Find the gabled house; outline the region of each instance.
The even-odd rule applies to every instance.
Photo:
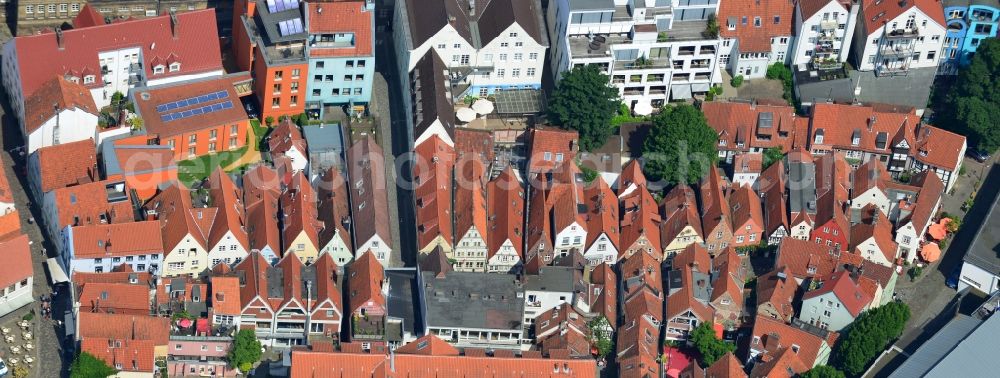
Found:
[[[910,69],[921,68],[934,68],[938,66],[943,40],[946,33],[943,7],[937,2],[928,0],[894,1],[863,0],[861,6],[852,46],[852,61],[859,71],[874,71],[877,76],[889,76],[906,75]]]
[[[351,334],[352,340],[381,340],[385,334],[385,324],[387,313],[387,306],[384,291],[387,284],[383,267],[377,260],[372,253],[368,252],[359,256],[347,269],[347,282],[349,293],[348,302],[351,319]]]
[[[267,135],[268,151],[274,156],[284,156],[289,159],[293,173],[305,170],[308,166],[307,144],[298,126],[289,118],[285,118]]]
[[[711,378],[716,377],[739,378],[746,378],[747,376],[742,363],[734,356],[732,352],[728,352],[714,363],[705,368],[701,368],[698,361],[693,361],[680,373],[679,378]]]
[[[561,162],[551,173],[552,177],[552,188],[549,194],[549,198],[552,202],[551,215],[555,257],[567,256],[572,250],[583,251],[586,245],[587,237],[587,223],[584,205],[584,185],[581,172],[573,160]]]
[[[755,187],[760,195],[762,203],[763,233],[768,245],[778,245],[783,238],[790,235],[790,228],[786,198],[786,186],[785,165],[783,161],[777,161],[765,170]]]
[[[671,292],[667,298],[665,339],[681,341],[687,339],[690,332],[703,322],[714,322],[716,317],[714,308],[709,305],[712,289],[709,272],[710,267],[680,266],[670,272]]]
[[[945,191],[944,183],[938,177],[925,171],[917,174],[911,180],[911,184],[919,188],[916,198],[908,197],[900,200],[895,210],[890,215],[890,219],[894,219],[895,225],[895,241],[898,245],[899,251],[894,255],[898,258],[902,258],[911,263],[916,259],[926,232],[938,210],[942,201],[942,196]]]
[[[136,222],[84,225],[66,228],[64,235],[66,239],[63,243],[66,247],[61,252],[59,261],[65,272],[92,272],[97,273],[108,272],[125,263],[135,272],[147,272],[158,275],[163,255],[164,244],[161,238],[159,222],[153,221]]]
[[[736,187],[745,186],[755,186],[755,182],[761,174],[763,169],[763,154],[757,153],[742,153],[735,156],[732,167],[732,182]]]
[[[317,259],[319,252],[319,231],[324,227],[318,220],[317,211],[316,194],[304,172],[299,172],[294,175],[290,186],[286,188],[279,198],[279,204],[281,212],[281,223],[282,257],[292,252],[306,264],[310,264]]]
[[[582,314],[589,317],[594,318],[603,316],[607,323],[603,326],[603,330],[609,337],[615,330],[615,324],[618,313],[618,278],[611,265],[607,263],[602,263],[592,268],[585,268],[584,273],[589,269],[589,275],[583,274],[578,275],[582,286],[586,289],[577,294],[574,308]]]
[[[589,265],[596,266],[602,263],[612,264],[617,261],[620,240],[619,217],[619,203],[615,194],[603,178],[597,177],[584,191],[584,205],[587,211],[585,215],[586,222],[585,229],[587,230],[586,247],[583,252],[583,256],[587,259]]]
[[[817,243],[791,238],[785,238],[778,246],[776,253],[776,261],[774,266],[781,267],[787,267],[797,282],[802,283],[805,279],[830,275],[846,264],[858,266],[862,264],[863,260],[861,256],[845,251],[835,251]]]
[[[733,76],[741,75],[749,79],[765,77],[769,65],[776,63],[786,64],[791,61],[791,54],[796,34],[793,16],[794,4],[789,0],[760,2],[742,1],[721,2],[719,6],[719,23],[725,20],[725,25],[719,25],[722,44],[720,51],[720,64],[724,64]]]
[[[351,224],[350,217],[350,205],[347,193],[347,183],[336,166],[321,172],[317,180],[318,210],[318,219],[322,227],[318,235],[319,241],[320,254],[330,254],[337,266],[343,266],[354,259],[350,229]]]
[[[279,220],[278,199],[274,194],[268,193],[264,198],[251,203],[246,209],[247,229],[247,234],[250,252],[258,252],[269,262],[273,264],[277,262],[282,255],[281,234],[279,228]]]
[[[764,316],[779,320],[785,323],[790,323],[795,315],[795,310],[793,306],[793,301],[799,284],[787,266],[782,266],[762,275],[757,278],[757,298],[756,309],[758,316]]]
[[[754,378],[777,377],[781,377],[786,376],[790,377],[800,375],[811,369],[803,363],[794,349],[781,347],[773,353],[762,355],[759,363],[755,364],[749,376]]]
[[[692,244],[700,244],[704,242],[702,228],[694,192],[688,185],[678,184],[672,188],[663,198],[660,203],[660,212],[663,220],[660,225],[661,243],[665,260],[671,260],[673,256]]]
[[[0,247],[4,252],[4,269],[0,270],[0,283],[4,289],[0,298],[3,302],[3,306],[0,310],[0,316],[9,314],[34,301],[33,290],[34,273],[32,263],[30,242],[27,235],[22,234],[12,238],[0,241]]]
[[[620,261],[638,252],[649,253],[658,260],[663,261],[663,256],[659,224],[661,219],[656,202],[645,186],[641,186],[635,190],[621,198],[621,230],[620,249],[618,259]]]
[[[875,160],[870,160],[857,167],[853,173],[851,196],[850,200],[852,216],[854,220],[854,213],[870,205],[878,209],[884,217],[888,215],[891,204],[887,191],[887,184],[892,182],[887,169],[882,162]]]
[[[789,222],[789,236],[801,240],[810,240],[810,236],[815,225],[815,216],[817,211],[816,168],[812,154],[803,148],[790,152],[787,156],[787,175],[786,188],[788,200]]]
[[[530,146],[528,160],[528,174],[549,172],[562,165],[564,161],[573,161],[579,149],[578,140],[580,135],[575,131],[562,130],[554,127],[535,127],[529,131],[528,137]]]
[[[243,195],[242,191],[222,169],[218,168],[208,177],[210,204],[219,209],[209,232],[206,246],[211,267],[221,262],[232,264],[245,258],[249,250],[249,241],[246,226],[245,208],[242,201]]]
[[[759,245],[761,241],[764,229],[764,221],[761,206],[760,198],[754,190],[749,186],[743,186],[738,188],[730,195],[729,204],[731,208],[733,231],[733,240],[732,247],[752,246]]]
[[[795,3],[795,24],[797,36],[791,56],[791,62],[793,66],[808,64],[812,70],[841,68],[850,53],[861,3],[838,0],[803,0]]]
[[[206,243],[217,208],[195,208],[192,204],[190,192],[178,184],[173,184],[145,204],[146,216],[160,221],[160,231],[164,246],[163,268],[161,275],[167,277],[183,275],[195,276],[202,271],[210,268]]]
[[[348,183],[350,187],[351,209],[351,218],[353,222],[355,257],[370,250],[383,265],[387,265],[393,248],[390,227],[392,222],[389,218],[384,156],[382,148],[376,144],[373,137],[364,137],[352,145],[347,151],[348,171]]]
[[[527,187],[529,198],[528,205],[528,214],[526,230],[525,262],[537,261],[546,262],[553,260],[554,252],[554,245],[552,236],[550,210],[552,205],[548,194],[552,184],[545,173],[538,173],[533,176],[534,180],[529,180]]]
[[[850,225],[847,212],[849,197],[849,180],[851,169],[843,155],[839,153],[820,155],[816,160],[817,209],[814,226],[809,238],[820,244],[825,244],[828,248],[836,250],[845,250],[850,242]]]
[[[524,208],[525,195],[522,184],[513,168],[509,167],[487,184],[488,215],[487,219],[488,235],[487,272],[500,273],[506,273],[519,270],[524,262],[523,240]]]
[[[804,323],[794,322],[790,325],[778,320],[758,315],[755,320],[748,355],[748,363],[775,358],[781,349],[786,348],[798,357],[807,369],[820,365],[825,365],[829,360],[833,343],[837,336],[836,332],[831,332],[814,327]]]
[[[59,251],[63,251],[66,247],[65,242],[67,229],[72,226],[104,224],[111,223],[125,223],[134,221],[136,215],[133,207],[131,192],[123,181],[98,181],[53,190],[46,193],[42,199],[42,213],[45,220],[49,237],[54,240]]]
[[[733,232],[731,211],[725,185],[717,169],[709,169],[707,177],[703,179],[700,185],[700,207],[705,243],[710,254],[717,254],[729,246],[733,239]]]
[[[273,168],[266,165],[258,165],[244,173],[242,180],[244,195],[243,200],[248,207],[261,200],[268,198],[277,199],[280,195],[284,187],[290,182],[291,176],[289,173],[288,177],[280,177],[278,171]]]
[[[94,139],[81,140],[83,141],[72,142],[40,148],[28,156],[27,167],[28,181],[34,198],[41,198],[44,194],[56,189],[100,180],[97,169],[96,150]]]
[[[746,159],[750,159],[747,170],[754,171],[756,167],[763,152],[771,148],[777,148],[786,153],[805,146],[800,140],[808,135],[808,120],[797,116],[794,108],[783,103],[759,101],[745,102],[712,101],[703,103],[701,108],[705,115],[707,123],[717,133],[718,141],[719,159],[731,164],[737,155],[747,155]],[[734,171],[738,172],[743,170],[743,164],[734,164]],[[743,180],[738,180],[734,176],[734,182]]]
[[[815,288],[804,293],[802,299],[802,309],[798,316],[800,320],[814,326],[835,331],[839,331],[854,321],[861,312],[869,308],[873,299],[856,282],[850,271],[841,270],[823,279],[814,278],[810,285]]]
[[[440,55],[428,50],[416,63],[409,72],[409,87],[413,95],[413,101],[412,117],[414,145],[415,149],[436,135],[441,142],[451,147],[455,146],[455,130],[456,120],[451,89],[448,83],[450,79],[448,69]]]
[[[721,324],[729,330],[733,330],[743,322],[744,298],[744,284],[746,280],[746,273],[740,257],[733,248],[729,248],[713,260],[713,272],[712,293],[709,302],[714,311],[715,317],[714,322]]]
[[[631,193],[641,186],[647,186],[647,180],[641,169],[640,161],[637,158],[626,163],[617,179],[613,188],[617,190],[619,198],[621,198]]]
[[[342,324],[343,308],[340,290],[336,284],[336,266],[329,254],[320,255],[312,265],[305,265],[294,251],[283,256],[279,262],[272,267],[259,253],[252,253],[233,268],[232,274],[240,278],[241,327],[252,326],[261,344],[279,348],[308,344],[314,338],[338,340]]]
[[[30,154],[39,148],[44,147],[96,138],[99,111],[89,90],[78,81],[74,82],[60,75],[54,75],[40,86],[37,91],[26,98],[21,132],[25,145],[25,153]]]
[[[872,213],[869,221],[852,225],[850,251],[859,255],[867,261],[889,267],[895,266],[898,249],[897,243],[893,240],[892,225],[886,217],[870,206],[863,209]]]
[[[414,186],[413,191],[415,206],[417,248],[419,253],[428,253],[439,246],[451,259],[453,252],[454,233],[452,221],[453,213],[452,209],[453,203],[452,191],[455,156],[454,148],[435,134],[415,146],[415,161],[412,174]]]
[[[567,302],[542,313],[535,318],[534,329],[535,341],[542,353],[551,355],[552,351],[564,350],[568,352],[570,357],[577,358],[591,358],[591,330],[585,318],[580,314]]]
[[[488,248],[487,242],[488,238],[486,189],[484,183],[486,176],[486,167],[482,161],[468,158],[459,160],[456,171],[459,180],[455,186],[455,203],[454,210],[455,236],[453,257],[456,261],[455,270],[464,271],[484,272],[486,267]]]

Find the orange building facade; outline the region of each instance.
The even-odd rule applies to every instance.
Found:
[[[308,64],[304,61],[297,64],[291,64],[268,66],[265,59],[261,59],[261,50],[257,49],[257,58],[254,62],[254,71],[255,75],[254,90],[261,107],[261,118],[273,117],[276,123],[281,116],[288,115],[297,115],[304,112]]]

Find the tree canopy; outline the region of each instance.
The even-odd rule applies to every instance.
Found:
[[[116,374],[117,370],[108,365],[102,360],[86,352],[81,352],[74,361],[70,368],[70,378],[86,378],[107,377]]]
[[[716,337],[715,330],[710,322],[703,322],[690,333],[690,340],[699,354],[702,366],[710,366],[727,353],[735,351],[735,345],[724,341]]]
[[[989,152],[993,152],[1000,148],[1000,117],[996,117],[995,111],[1000,107],[1000,39],[994,38],[982,39],[969,66],[960,71],[957,82],[953,88],[949,100],[959,131],[964,131],[974,141],[978,148]]]
[[[242,371],[246,371],[250,369],[253,363],[259,361],[262,355],[261,344],[257,339],[253,330],[247,329],[243,329],[238,332],[235,337],[231,348],[228,355],[229,362],[231,366],[238,368]]]
[[[844,373],[840,371],[833,367],[826,365],[819,365],[798,376],[801,378],[845,378]]]
[[[857,376],[864,372],[867,365],[884,350],[887,345],[901,335],[910,316],[910,309],[906,304],[899,302],[891,302],[885,305],[862,313],[846,330],[846,336],[842,336],[834,355],[837,367],[849,376]]]
[[[762,168],[765,169],[767,168],[776,162],[783,159],[784,155],[780,147],[772,147],[764,150],[763,155],[763,164]]]
[[[562,77],[549,100],[548,107],[548,121],[565,129],[576,130],[580,135],[580,145],[582,149],[588,151],[604,144],[613,131],[610,122],[619,106],[618,90],[610,86],[608,76],[602,73],[596,65],[576,66],[572,70],[564,72]]]
[[[643,146],[644,173],[651,180],[658,181],[662,180],[672,184],[683,183],[692,184],[697,182],[708,173],[708,169],[714,167],[718,158],[717,146],[718,140],[716,132],[710,127],[701,111],[690,105],[683,104],[675,107],[664,108],[653,120],[653,126]]]

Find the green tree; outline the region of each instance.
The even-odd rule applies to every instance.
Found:
[[[273,116],[268,116],[266,117],[265,118],[265,123],[269,128],[275,121],[275,120]]]
[[[70,368],[70,378],[101,378],[116,374],[117,370],[108,365],[102,360],[86,352],[81,352],[74,361]]]
[[[681,183],[693,184],[699,181],[715,165],[718,158],[717,147],[717,133],[709,127],[702,112],[690,105],[684,104],[672,108],[666,108],[659,114],[653,118],[653,127],[643,146],[644,169],[646,176],[655,181],[664,180],[672,184]]]
[[[257,339],[253,330],[247,329],[243,329],[238,332],[235,337],[231,348],[228,355],[229,362],[232,367],[236,367],[245,372],[251,368],[253,364],[259,361],[262,355],[261,344]]]
[[[607,356],[613,349],[614,344],[610,336],[609,328],[613,328],[607,319],[603,316],[598,316],[587,323],[591,333],[591,341],[598,351],[598,355],[601,357]]]
[[[715,331],[710,322],[703,322],[690,333],[690,340],[699,354],[702,366],[710,366],[727,353],[735,351],[735,345],[724,341],[716,337]]]
[[[845,378],[844,373],[840,371],[833,367],[826,365],[819,365],[807,371],[799,376],[801,378]]]
[[[961,71],[950,96],[949,100],[959,132],[966,132],[975,141],[978,148],[990,152],[995,152],[1000,146],[1000,117],[996,117],[994,112],[1000,105],[1000,39],[994,38],[983,39],[978,48],[969,66]]]
[[[618,91],[609,85],[609,78],[596,65],[576,66],[571,70],[564,73],[550,99],[548,106],[548,120],[552,123],[566,129],[576,130],[580,135],[580,145],[582,149],[588,151],[604,144],[613,131],[609,124],[619,104]]]
[[[834,353],[834,365],[849,376],[857,376],[864,372],[866,367],[876,356],[880,354],[889,343],[901,335],[910,316],[910,308],[902,302],[891,302],[885,305],[862,313],[846,330],[846,336],[842,335]]]
[[[776,162],[783,159],[784,155],[780,147],[774,147],[766,149],[763,153],[763,168],[767,168]]]

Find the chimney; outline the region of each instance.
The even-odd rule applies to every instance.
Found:
[[[469,15],[471,16],[475,16],[476,8],[476,0],[468,0],[469,4]]]
[[[178,38],[179,21],[178,20],[176,13],[172,12],[170,14],[170,21],[172,34],[174,39]]]
[[[55,33],[57,44],[59,50],[63,50],[64,48],[63,33],[62,29],[57,27],[56,29],[55,27]]]
[[[874,114],[872,114],[868,122],[868,131],[872,131],[874,123],[876,122],[876,115]]]

